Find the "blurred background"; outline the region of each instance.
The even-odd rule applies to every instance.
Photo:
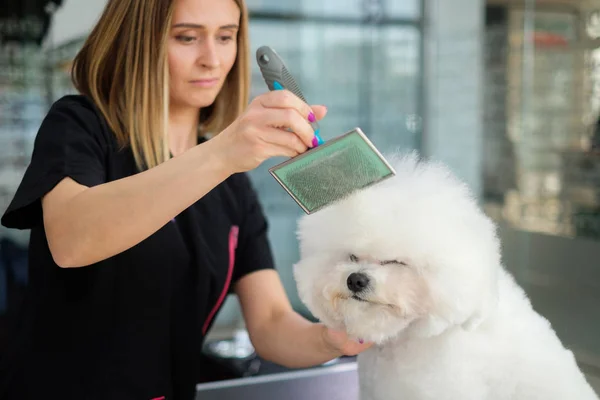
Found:
[[[535,308],[551,321],[560,337],[575,353],[590,382],[600,390],[600,0],[247,0],[251,15],[252,54],[261,45],[271,45],[284,57],[310,102],[328,105],[329,113],[321,125],[325,141],[359,125],[380,150],[412,149],[445,162],[472,187],[486,211],[500,225],[504,262],[529,295]],[[4,212],[28,164],[38,126],[53,101],[73,91],[68,73],[71,61],[105,5],[105,0],[1,0],[0,19],[0,206]],[[291,270],[298,257],[295,229],[301,210],[266,171],[276,160],[251,173],[271,225],[270,235],[278,269],[296,310],[311,317],[298,298]],[[29,233],[0,229],[0,352],[3,344],[1,336],[17,311],[27,279],[26,248]],[[211,334],[215,341],[243,333],[243,323],[236,298],[228,298]],[[253,65],[252,96],[267,90],[257,67]]]

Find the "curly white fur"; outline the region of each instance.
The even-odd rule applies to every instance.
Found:
[[[293,268],[300,298],[314,315],[330,327],[345,330],[353,337],[373,341],[377,344],[358,356],[361,400],[483,400],[587,400],[598,399],[580,371],[571,352],[563,347],[548,321],[534,311],[526,295],[502,266],[499,242],[493,222],[481,211],[467,186],[461,182],[442,164],[420,160],[415,153],[388,156],[397,171],[395,177],[357,193],[299,221],[300,260]]]

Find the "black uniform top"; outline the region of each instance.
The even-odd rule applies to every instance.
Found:
[[[54,104],[45,118],[36,138],[31,162],[13,199],[2,219],[4,226],[31,230],[29,250],[29,284],[21,321],[7,353],[0,359],[0,398],[6,400],[24,400],[45,398],[110,400],[192,399],[198,370],[198,358],[203,339],[226,295],[242,276],[258,269],[273,268],[272,254],[267,239],[267,225],[256,195],[246,174],[233,175],[148,238],[130,249],[93,265],[80,268],[60,268],[53,261],[44,231],[40,198],[66,176],[89,187],[136,174],[135,162],[130,149],[119,150],[116,139],[98,110],[86,96],[65,96]]]

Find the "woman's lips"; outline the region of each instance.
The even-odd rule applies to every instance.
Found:
[[[210,78],[208,79],[203,79],[193,80],[192,79],[191,84],[197,87],[205,88],[209,88],[214,86],[219,82],[219,78]]]

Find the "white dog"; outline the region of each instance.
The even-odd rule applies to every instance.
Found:
[[[373,341],[375,345],[358,356],[360,394],[362,400],[589,400],[598,398],[579,369],[572,353],[563,347],[548,321],[533,310],[526,295],[501,264],[500,247],[495,225],[480,209],[466,186],[454,177],[442,164],[421,161],[413,154],[391,157],[397,176],[351,196],[299,221],[300,261],[293,267],[299,296],[313,314],[328,326],[348,332],[353,338]]]

